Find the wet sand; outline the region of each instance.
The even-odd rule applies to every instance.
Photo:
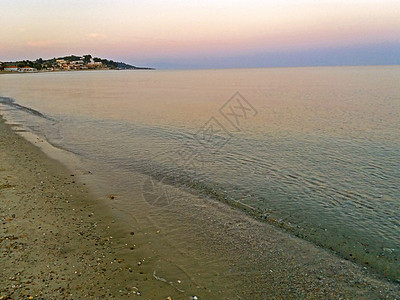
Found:
[[[139,292],[146,275],[139,273],[135,258],[141,255],[135,252],[135,236],[113,221],[109,211],[93,201],[84,185],[75,180],[75,176],[59,163],[48,158],[34,146],[15,133],[0,118],[0,216],[1,226],[0,247],[1,251],[0,266],[0,299],[61,299],[116,298],[121,299]]]
[[[141,296],[147,299],[189,299],[193,294],[182,292],[173,284],[154,274],[154,265],[142,259],[151,256],[151,245],[146,245],[146,236],[121,224],[110,209],[92,195],[84,184],[78,180],[76,175],[56,161],[49,158],[36,147],[12,131],[9,126],[0,120],[0,215],[1,225],[0,248],[0,299],[134,299]],[[221,272],[217,274],[212,270],[215,286],[212,290],[198,286],[200,299],[269,299],[328,298],[399,299],[400,284],[390,282],[372,273],[366,268],[342,259],[327,251],[279,230],[268,224],[261,223],[239,212],[232,213],[232,208],[209,199],[201,198],[190,198],[190,202],[180,202],[175,221],[193,225],[193,235],[194,245],[184,240],[177,247],[183,252],[197,251],[201,263],[201,253],[225,261],[220,267]]]

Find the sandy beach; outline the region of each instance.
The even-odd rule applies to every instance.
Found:
[[[207,289],[198,283],[194,288],[200,291],[196,294],[180,289],[177,282],[173,283],[165,279],[155,272],[157,262],[152,260],[154,253],[149,232],[137,232],[116,218],[109,202],[114,200],[112,194],[100,199],[89,191],[85,183],[79,181],[79,174],[64,166],[59,162],[46,156],[41,149],[45,141],[31,135],[29,141],[17,134],[14,130],[26,132],[16,124],[8,125],[0,116],[0,217],[2,224],[0,240],[0,271],[0,299],[130,299],[143,296],[147,299],[189,299],[193,296],[202,295],[201,299],[233,299],[234,291],[221,287],[217,290]],[[158,235],[159,231],[154,230],[153,235]]]
[[[139,232],[133,232],[114,219],[112,211],[95,200],[84,183],[80,182],[73,173],[56,161],[49,158],[36,147],[14,132],[1,119],[0,124],[0,216],[1,220],[0,299],[129,299],[141,296],[147,299],[190,299],[193,295],[182,292],[173,284],[155,276],[152,263],[143,260],[151,251],[151,247],[139,247],[147,241]],[[281,299],[285,298],[352,299],[399,299],[400,289],[398,284],[389,282],[369,272],[366,268],[340,258],[327,251],[279,230],[268,224],[260,223],[241,213],[231,214],[232,208],[212,200],[199,198],[192,205],[201,209],[191,211],[194,225],[203,230],[196,238],[203,247],[194,244],[193,248],[212,253],[216,257],[224,257],[231,270],[229,275],[222,269],[215,279],[218,290],[208,290],[199,286],[199,299]],[[189,247],[182,241],[182,251]],[[231,282],[231,286],[224,286],[223,282]]]
[[[137,264],[139,253],[135,254],[135,237],[133,232],[127,232],[113,220],[109,212],[92,201],[85,186],[75,180],[75,176],[60,164],[48,158],[34,146],[16,134],[0,120],[0,216],[1,222],[0,299],[77,299],[100,298],[105,299],[114,298],[121,299],[133,295],[140,295],[142,282],[148,280]]]

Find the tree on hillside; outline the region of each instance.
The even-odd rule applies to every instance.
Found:
[[[86,63],[86,64],[90,62],[90,60],[92,57],[90,54],[89,55],[85,55],[83,56],[84,58],[84,63]]]
[[[41,64],[37,62],[33,63],[33,68],[37,68],[35,69],[40,70],[42,69],[42,64]]]
[[[28,60],[25,60],[21,62],[18,62],[24,65],[22,66],[33,67],[33,62]]]

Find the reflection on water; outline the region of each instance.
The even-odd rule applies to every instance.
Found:
[[[107,174],[107,182],[127,195],[143,188],[143,198],[158,208],[169,204],[178,196],[165,193],[159,181],[183,188],[188,188],[245,209],[251,208],[253,215],[357,261],[371,265],[387,276],[399,279],[400,201],[400,108],[399,67],[348,67],[344,68],[317,68],[150,72],[88,72],[5,76],[0,83],[0,95],[13,98],[18,103],[53,119],[48,120],[36,115],[21,115],[20,111],[9,112],[32,130],[44,136],[53,144],[77,154],[88,161],[113,169],[112,174]],[[133,188],[127,178],[134,178],[135,174],[147,174],[153,177]],[[133,209],[135,203],[125,202],[124,210]]]

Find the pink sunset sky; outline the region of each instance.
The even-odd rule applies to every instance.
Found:
[[[89,1],[62,0],[58,1],[42,0],[1,0],[0,5],[0,61],[23,59],[49,58],[72,54],[80,55],[88,54],[138,65],[148,65],[163,68],[244,67],[362,64],[400,64],[400,1],[380,1],[370,0],[346,1],[302,0],[260,1],[256,0],[240,1],[139,1],[123,0],[115,1],[103,0]]]

